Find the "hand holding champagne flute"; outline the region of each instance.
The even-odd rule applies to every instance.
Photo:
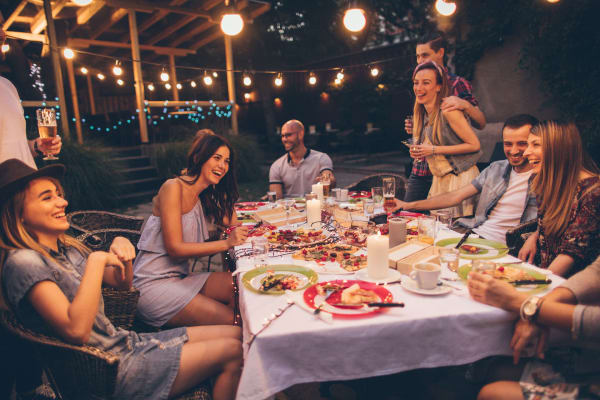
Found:
[[[47,108],[43,109],[39,109],[36,111],[38,126],[38,130],[42,145],[40,146],[45,155],[44,160],[59,160],[52,153],[46,150],[54,145],[55,139],[57,136],[57,124],[55,110],[51,108]]]

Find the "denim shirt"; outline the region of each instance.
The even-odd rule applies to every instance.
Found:
[[[474,187],[480,192],[480,195],[475,212],[475,216],[467,218],[459,218],[456,222],[457,225],[467,228],[476,228],[486,221],[490,212],[507,190],[509,183],[512,167],[507,160],[502,160],[491,163],[487,168],[482,171],[478,177],[471,182]],[[529,221],[537,217],[537,205],[535,197],[531,189],[531,184],[534,174],[529,178],[528,185],[528,190],[525,202],[524,211],[520,220],[520,224]]]

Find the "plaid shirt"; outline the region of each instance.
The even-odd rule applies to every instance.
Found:
[[[478,102],[474,97],[472,93],[472,87],[469,81],[455,74],[450,72],[446,69],[451,96],[456,96],[469,102],[474,106],[478,106]],[[430,176],[432,175],[429,169],[428,162],[424,159],[420,160],[416,159],[413,162],[412,174],[416,176]]]

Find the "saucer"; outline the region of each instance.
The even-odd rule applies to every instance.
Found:
[[[398,280],[402,277],[402,274],[398,271],[394,269],[389,268],[387,276],[383,278],[375,279],[368,276],[368,272],[367,268],[364,268],[358,271],[357,271],[355,275],[356,279],[376,283],[387,283],[392,282]]]
[[[431,296],[447,294],[452,291],[452,288],[446,285],[438,286],[432,289],[425,289],[419,288],[417,282],[408,276],[404,276],[402,279],[401,286],[406,290],[415,293],[425,295],[433,295]]]

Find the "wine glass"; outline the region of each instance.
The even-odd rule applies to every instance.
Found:
[[[286,225],[290,224],[289,223],[289,216],[291,207],[295,204],[295,200],[293,199],[282,199],[278,201],[280,205],[284,208],[286,215]]]
[[[51,108],[37,109],[36,111],[39,135],[44,145],[50,144],[57,134],[57,123],[56,119],[55,110]],[[43,160],[58,160],[59,158],[51,154],[44,153],[45,157],[44,156]]]

